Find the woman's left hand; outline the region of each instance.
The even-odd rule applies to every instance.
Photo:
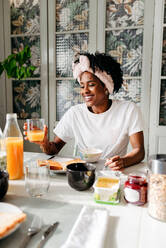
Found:
[[[107,160],[105,164],[105,166],[109,166],[111,168],[109,169],[116,170],[122,170],[120,169],[124,168],[124,159],[119,156],[114,156],[108,159]]]

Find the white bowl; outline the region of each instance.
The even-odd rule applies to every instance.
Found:
[[[84,160],[87,162],[96,162],[100,159],[102,152],[102,150],[95,148],[87,148],[83,150],[81,150],[82,158]]]

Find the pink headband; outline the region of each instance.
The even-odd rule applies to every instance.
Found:
[[[73,63],[72,65],[73,73],[73,77],[78,80],[79,84],[80,82],[80,77],[82,73],[86,71],[91,73],[95,75],[97,77],[104,83],[110,94],[112,94],[114,89],[114,84],[111,75],[107,74],[105,71],[101,71],[98,67],[95,72],[95,74],[92,69],[91,67],[90,69],[90,62],[87,56],[83,55],[82,54],[79,58],[79,63]]]

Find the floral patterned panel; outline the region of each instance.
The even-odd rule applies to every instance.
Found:
[[[161,80],[161,87],[160,102],[160,114],[159,125],[166,125],[166,80],[164,79],[165,80]]]
[[[124,80],[124,82],[121,89],[120,88],[119,92],[112,96],[111,97],[111,98],[116,99],[130,101],[134,102],[139,105],[141,101],[141,80],[135,79],[131,79],[133,80]]]
[[[11,8],[10,7],[11,15],[11,34],[30,34],[39,33],[40,31],[40,0],[10,0],[10,4]]]
[[[88,34],[86,33],[82,33],[80,34],[74,34],[56,35],[56,71],[57,77],[72,77],[72,62],[75,54],[79,52],[87,51],[88,47]]]
[[[56,3],[56,31],[61,31],[80,30],[84,30],[89,28],[89,0],[79,0],[75,1],[71,0],[67,0],[61,1],[63,0],[57,0]]]
[[[19,119],[33,118],[37,117],[38,119],[41,115],[41,108],[40,89],[40,80],[33,80],[29,81],[29,80],[26,81],[20,80],[21,81],[15,80],[12,81],[13,95],[13,112],[18,114]]]
[[[27,37],[13,37],[11,40],[12,53],[18,53],[16,52],[21,51],[27,44],[31,49],[31,56],[32,54],[31,61],[32,65],[33,65],[37,67],[34,73],[33,77],[39,77],[40,75],[40,37],[38,36],[33,36],[29,37],[29,36]]]
[[[143,25],[144,19],[144,0],[107,0],[106,9],[106,27],[109,28],[121,27],[136,26]]]
[[[166,76],[166,28],[164,28],[163,31],[163,40],[162,55],[162,59],[161,74],[162,76]]]
[[[106,53],[111,55],[113,57],[121,64],[124,75],[125,76],[139,76],[141,75],[142,67],[142,59],[143,39],[143,29],[135,29],[129,30],[125,29],[127,30],[114,30],[106,32]]]
[[[80,87],[78,83],[77,84],[75,80],[69,80],[71,81],[66,80],[60,81],[62,80],[58,80],[57,83],[57,95],[56,104],[57,108],[56,115],[57,113],[56,120],[58,120],[59,121],[65,112],[72,106],[76,104],[84,102],[80,94]]]

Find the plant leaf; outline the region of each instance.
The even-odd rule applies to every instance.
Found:
[[[29,67],[32,72],[33,73],[36,69],[36,67],[34,66],[29,66]]]
[[[34,71],[35,71],[36,67],[32,65],[31,64],[30,57],[31,59],[31,51],[29,46],[25,46],[25,48],[21,51],[16,54],[12,54],[7,57],[3,62],[0,62],[0,76],[4,70],[9,78],[13,78],[18,79],[30,77],[32,76]]]
[[[3,73],[4,69],[4,68],[1,62],[0,63],[0,75]]]

